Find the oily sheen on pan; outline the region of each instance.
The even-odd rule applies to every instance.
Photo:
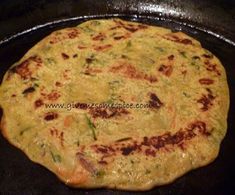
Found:
[[[171,182],[190,170],[206,165],[214,160],[218,155],[220,144],[226,133],[227,125],[227,115],[229,104],[229,94],[225,71],[217,57],[202,47],[198,41],[181,32],[173,32],[169,29],[116,19],[89,20],[75,27],[62,29],[54,32],[39,42],[32,48],[16,63],[9,69],[5,75],[0,88],[0,103],[4,113],[1,122],[2,134],[12,144],[23,151],[31,160],[44,166],[55,174],[68,185],[83,188],[98,188],[103,187],[130,190],[145,190]],[[123,106],[110,106],[116,104],[132,104],[132,108]],[[139,108],[139,104],[146,105]],[[109,106],[96,106],[102,104]]]

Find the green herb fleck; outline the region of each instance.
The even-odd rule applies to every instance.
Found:
[[[120,81],[116,80],[112,81],[111,81],[108,83],[110,88],[111,94],[111,98],[110,96],[111,100],[110,98],[107,103],[113,103],[113,101],[117,99],[117,95],[114,93],[116,92],[119,85],[120,85]]]
[[[153,47],[156,49],[161,52],[164,52],[164,49],[160,47]]]
[[[51,65],[56,63],[55,59],[51,58],[46,58],[47,63]]]
[[[126,47],[129,48],[132,46],[132,42],[130,41],[128,41]]]
[[[190,95],[185,92],[183,92],[183,95],[188,98],[191,97]]]
[[[50,151],[53,161],[57,163],[57,162],[61,162],[61,156],[59,154],[55,154],[51,151]]]
[[[200,68],[200,66],[198,64],[198,60],[199,60],[201,59],[196,56],[193,56],[192,59],[193,60],[191,64],[193,67],[194,65],[197,70],[201,69]]]
[[[211,57],[212,59],[213,55],[210,51],[209,51],[205,49],[204,50],[205,54]]]
[[[76,142],[77,147],[78,146],[80,146],[80,141],[78,139]]]
[[[185,58],[187,58],[186,54],[187,53],[183,51],[179,51],[180,55]]]
[[[33,77],[32,76],[31,81],[38,81],[40,79]]]
[[[155,168],[159,169],[157,168],[160,168],[160,164],[156,164],[155,167]]]
[[[198,70],[200,69],[200,67],[197,63],[193,62],[190,64],[193,66]]]
[[[97,140],[96,134],[95,131],[95,126],[93,122],[86,116],[88,115],[85,115],[85,117],[87,121],[87,123],[92,132],[93,139],[96,140]]]
[[[39,87],[39,84],[38,83],[34,83],[33,86],[34,87]]]
[[[152,172],[150,170],[146,169],[145,174],[150,174]]]
[[[39,147],[44,148],[45,144],[43,143],[39,145],[41,146]]]
[[[95,20],[91,21],[91,25],[96,26],[100,25],[102,23],[98,22],[100,21]]]
[[[111,95],[111,99],[109,99],[105,102],[103,103],[106,104],[112,104],[114,102],[113,95],[112,93]]]
[[[128,137],[124,138],[116,140],[116,142],[120,142],[125,141],[132,139],[131,137]]]
[[[84,26],[86,27],[80,27],[83,31],[87,33],[91,33],[95,31],[88,26]]]
[[[95,173],[96,177],[103,177],[105,175],[105,171],[101,170],[100,170]]]
[[[20,131],[20,135],[22,136],[25,132],[31,129],[33,127],[27,127],[25,128]]]
[[[151,58],[147,56],[143,55],[139,57],[142,59],[142,63],[140,64],[147,66],[147,67],[151,67],[153,63],[154,65],[155,62],[156,61]]]

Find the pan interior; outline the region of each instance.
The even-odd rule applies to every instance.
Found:
[[[148,24],[160,26],[172,29],[174,31],[182,31],[200,41],[203,47],[207,49],[216,55],[225,67],[230,88],[230,97],[232,101],[235,97],[235,81],[232,76],[235,74],[234,61],[234,56],[235,48],[233,44],[225,40],[218,36],[214,36],[210,31],[206,32],[201,30],[195,26],[191,26],[190,23],[182,23],[168,19],[153,17],[137,16],[110,15],[105,17],[96,16],[82,17],[64,20],[46,24],[19,34],[4,41],[0,45],[0,75],[1,81],[5,72],[13,63],[17,61],[35,44],[47,35],[56,30],[77,25],[87,20],[91,19],[117,17],[127,20],[136,21]],[[23,192],[38,193],[46,190],[47,194],[58,193],[76,194],[78,193],[91,192],[88,190],[71,189],[64,185],[51,173],[41,166],[33,163],[20,151],[12,146],[0,135],[0,165],[1,169],[0,174],[0,188],[3,193],[10,189],[14,192]],[[231,101],[228,122],[228,127],[227,134],[222,144],[220,154],[216,161],[208,166],[191,172],[178,179],[172,184],[154,189],[146,193],[161,194],[180,194],[184,191],[184,194],[197,194],[198,189],[205,192],[215,192],[219,189],[229,185],[234,180],[228,180],[234,173],[235,158],[229,152],[235,150],[235,144],[233,143],[234,131],[232,131],[235,127],[231,117],[235,115],[235,110],[234,103]],[[108,194],[115,191],[107,190],[96,190],[97,194]]]

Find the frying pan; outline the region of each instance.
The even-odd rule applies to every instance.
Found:
[[[235,183],[235,121],[231,118],[235,116],[235,106],[234,102],[235,90],[235,81],[233,78],[235,74],[234,53],[235,55],[235,1],[231,0],[206,0],[202,1],[184,0],[164,0],[166,1],[155,0],[64,0],[59,1],[53,0],[40,0],[36,1],[28,0],[13,0],[9,1],[3,0],[0,3],[0,73],[1,79],[10,65],[19,60],[22,55],[36,43],[51,32],[57,29],[70,26],[74,26],[86,20],[93,18],[104,18],[117,17],[170,28],[174,31],[182,31],[190,35],[200,41],[204,47],[213,52],[222,62],[226,69],[230,91],[230,105],[227,134],[222,143],[220,152],[218,158],[211,164],[188,173],[171,184],[153,189],[143,193],[148,194],[164,195],[195,194],[232,194],[232,187]],[[0,135],[0,194],[92,194],[135,194],[137,193],[103,189],[89,190],[74,189],[66,186],[56,178],[56,176],[43,167],[30,161],[21,151],[12,146]]]

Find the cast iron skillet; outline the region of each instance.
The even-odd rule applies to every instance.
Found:
[[[86,20],[93,18],[104,18],[117,17],[170,28],[175,31],[181,30],[198,39],[202,44],[206,48],[213,52],[222,62],[226,69],[230,90],[230,98],[231,102],[228,120],[228,129],[227,134],[222,144],[219,156],[213,163],[205,167],[192,171],[180,178],[171,184],[153,189],[143,193],[148,194],[170,195],[187,194],[227,194],[232,193],[232,187],[235,183],[235,158],[234,154],[235,148],[235,123],[232,119],[235,115],[235,107],[233,99],[235,98],[235,81],[233,78],[235,71],[234,57],[235,51],[235,2],[231,0],[209,0],[203,1],[183,0],[168,0],[164,1],[152,0],[67,0],[60,1],[50,0],[33,1],[29,0],[14,0],[10,1],[2,0],[0,3],[0,72],[1,80],[7,68],[22,57],[24,53],[45,36],[56,29],[70,26],[74,26]],[[0,135],[0,194],[81,194],[85,193],[89,194],[93,193],[98,194],[135,194],[137,193],[102,189],[90,190],[73,189],[66,186],[56,178],[56,176],[43,167],[32,162],[19,150],[12,146]]]

